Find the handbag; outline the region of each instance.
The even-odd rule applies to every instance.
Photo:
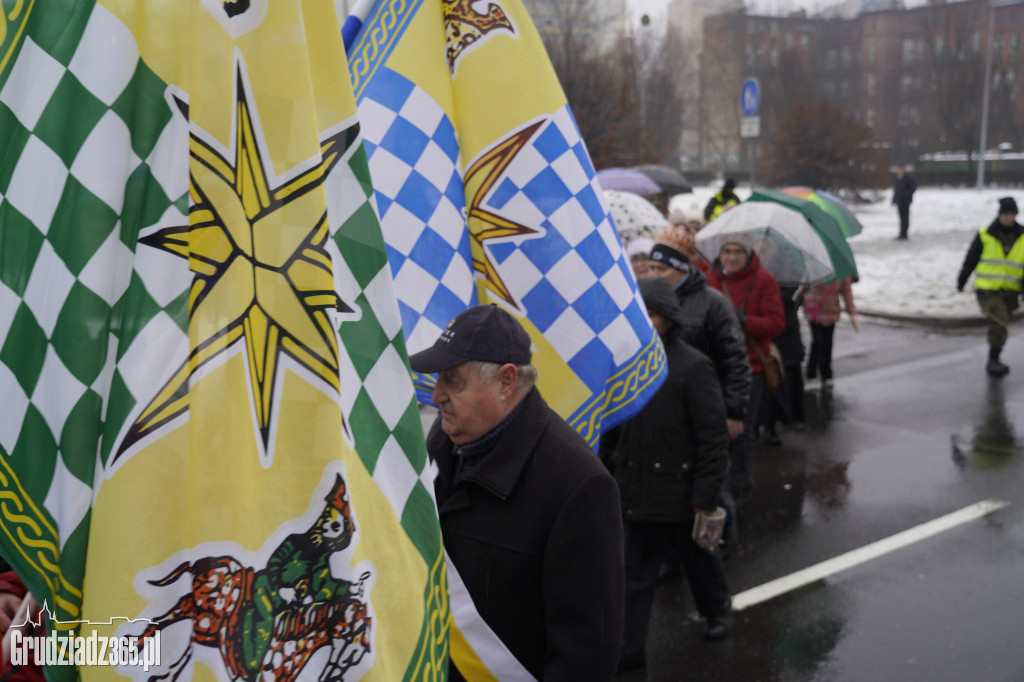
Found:
[[[771,391],[782,384],[785,378],[785,370],[780,351],[774,343],[770,343],[768,353],[764,353],[753,338],[747,335],[747,340],[750,343],[762,364],[766,388]]]

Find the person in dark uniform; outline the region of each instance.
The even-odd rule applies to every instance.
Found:
[[[1015,221],[1019,210],[1013,197],[1006,197],[999,200],[998,217],[989,225],[980,229],[974,238],[965,257],[957,282],[957,290],[962,292],[972,272],[975,276],[974,285],[979,306],[982,311],[989,319],[987,338],[989,346],[989,354],[986,370],[990,376],[1001,377],[1009,373],[1009,367],[1001,362],[1000,355],[1007,338],[1011,313],[1018,308],[1024,274],[1024,227]]]

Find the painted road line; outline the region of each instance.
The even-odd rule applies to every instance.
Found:
[[[1009,502],[1001,500],[992,499],[982,501],[946,515],[875,542],[740,593],[733,597],[733,611],[740,611],[876,558],[977,519],[1008,506]]]

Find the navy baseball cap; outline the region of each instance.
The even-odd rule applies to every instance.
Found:
[[[471,360],[502,364],[511,363],[518,366],[529,364],[532,357],[530,336],[513,316],[495,304],[475,306],[462,312],[451,321],[432,347],[414,354],[409,358],[412,369],[421,373],[436,373]]]

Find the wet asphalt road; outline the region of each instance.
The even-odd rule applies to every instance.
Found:
[[[835,387],[830,391],[812,390],[806,394],[807,425],[782,431],[783,447],[759,446],[755,454],[755,487],[741,501],[739,550],[725,563],[733,595],[990,498],[1008,501],[1007,507],[736,613],[733,634],[722,642],[704,642],[698,625],[688,618],[693,606],[684,577],[667,578],[659,589],[648,638],[648,667],[620,675],[616,681],[754,681],[903,682],[1024,682],[1024,325],[1017,323],[1002,359],[1013,368],[1009,377],[992,381],[983,372],[987,349],[983,329],[939,330],[866,321],[859,335],[843,319],[835,337]]]

